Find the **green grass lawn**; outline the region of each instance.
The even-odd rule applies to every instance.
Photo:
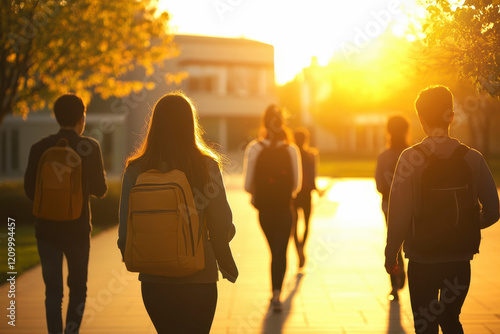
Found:
[[[15,258],[16,262],[14,271],[19,275],[34,266],[38,264],[40,260],[37,249],[34,227],[33,225],[17,225],[15,229]],[[7,224],[5,224],[0,234],[0,245],[2,245],[2,250],[0,253],[0,285],[6,282],[6,278],[8,278],[7,272],[13,271],[8,268],[8,251],[7,253],[8,237]],[[97,234],[104,229],[99,226],[93,228],[92,235]]]
[[[36,245],[36,241],[33,226],[29,225],[28,226],[18,225],[16,221],[16,226],[14,231],[15,247],[15,269],[11,271],[8,267],[8,251],[7,253],[8,238],[7,223],[3,224],[3,228],[0,234],[0,245],[2,245],[2,250],[0,253],[0,282],[5,283],[7,276],[8,278],[7,272],[14,271],[19,274],[39,263],[39,258]]]
[[[6,282],[8,267],[8,229],[7,224],[9,216],[16,220],[15,236],[15,245],[16,259],[15,270],[18,276],[28,269],[39,263],[39,258],[36,243],[34,224],[35,219],[31,213],[32,208],[32,204],[24,194],[23,186],[21,182],[2,182],[0,185],[0,212],[7,214],[0,218],[6,220],[1,223],[0,236],[0,285]],[[120,185],[118,181],[108,183],[109,187],[107,196],[101,200],[91,199],[93,229],[92,236],[118,223],[118,210],[120,191]]]
[[[320,155],[320,162],[318,168],[318,175],[338,178],[345,177],[373,177],[375,173],[376,163],[376,157],[353,157],[347,156],[325,155]]]

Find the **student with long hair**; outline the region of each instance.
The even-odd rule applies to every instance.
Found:
[[[151,169],[167,172],[176,169],[184,172],[196,197],[203,197],[195,202],[200,221],[205,220],[208,232],[203,234],[204,240],[205,268],[191,275],[183,277],[168,277],[139,273],[144,305],[158,333],[209,333],[215,312],[217,300],[217,292],[218,268],[227,280],[234,282],[239,274],[228,244],[236,232],[232,221],[232,213],[228,203],[220,169],[221,157],[206,145],[202,137],[196,110],[189,98],[182,93],[169,93],[158,100],[153,110],[146,136],[139,148],[127,159],[123,179],[120,208],[120,220],[118,244],[123,256],[126,243],[128,202],[131,189],[135,185],[138,175]]]
[[[291,141],[287,133],[282,109],[274,105],[270,105],[264,113],[260,138],[249,143],[245,152],[244,167],[246,176],[245,183],[245,190],[252,194],[252,204],[259,210],[259,221],[270,248],[272,259],[271,265],[272,293],[271,305],[277,313],[281,310],[280,297],[287,264],[286,252],[293,222],[292,201],[293,195],[300,191],[302,171],[301,173],[300,154],[298,148]]]
[[[295,144],[299,147],[301,159],[302,171],[302,184],[301,191],[299,192],[294,200],[294,208],[295,212],[294,217],[294,239],[299,259],[299,268],[303,267],[305,263],[305,257],[304,250],[309,230],[309,224],[312,207],[311,192],[316,189],[316,173],[317,151],[309,146],[310,140],[310,132],[305,128],[300,128],[294,131]],[[298,234],[298,212],[299,208],[302,209],[304,220],[304,230],[300,238]]]
[[[392,181],[397,162],[402,151],[410,146],[408,137],[410,125],[408,120],[404,116],[398,115],[392,115],[387,122],[388,148],[378,156],[375,178],[377,189],[382,195],[382,210],[384,213],[387,225],[389,194]],[[401,249],[398,254],[398,262],[400,265],[400,271],[395,275],[390,275],[392,289],[389,295],[389,300],[399,300],[398,292],[404,285],[405,281],[404,260]]]

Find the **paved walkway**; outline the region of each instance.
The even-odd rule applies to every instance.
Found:
[[[407,288],[402,289],[400,303],[388,302],[389,282],[383,268],[383,252],[385,237],[385,227],[373,179],[336,180],[323,198],[317,198],[307,250],[308,257],[305,269],[299,273],[297,269],[297,258],[292,242],[289,248],[288,270],[284,290],[284,310],[280,315],[268,312],[270,293],[269,254],[263,235],[258,224],[256,211],[249,205],[249,196],[241,190],[241,176],[228,176],[226,180],[229,200],[233,209],[237,233],[232,248],[241,274],[235,285],[223,280],[218,284],[219,300],[212,333],[250,334],[339,333],[413,333],[413,324]],[[81,333],[155,333],[142,303],[139,286],[136,275],[126,271],[116,247],[117,229],[113,228],[102,233],[93,239],[91,251],[88,298]],[[467,334],[500,333],[500,224],[485,231],[480,255],[473,261],[471,289],[463,309],[462,320]],[[40,267],[36,267],[20,277],[16,283],[16,295],[17,315],[15,328],[7,325],[7,318],[2,314],[0,325],[0,333],[43,333],[45,329],[43,286]],[[8,285],[0,287],[1,300],[6,300]],[[2,312],[6,314],[6,303],[2,302]]]

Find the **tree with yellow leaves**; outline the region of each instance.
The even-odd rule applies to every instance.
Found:
[[[0,33],[0,126],[6,114],[13,113],[25,116],[31,111],[43,109],[58,96],[67,92],[73,92],[81,96],[88,102],[93,94],[98,94],[105,98],[113,96],[122,97],[144,89],[153,89],[154,81],[149,79],[166,58],[175,56],[178,52],[173,42],[173,36],[168,30],[169,15],[165,12],[157,12],[157,0],[129,0],[111,1],[89,0],[1,0]],[[142,67],[146,78],[140,81],[127,78],[127,73]]]

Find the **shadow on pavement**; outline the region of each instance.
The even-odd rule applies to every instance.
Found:
[[[388,325],[387,334],[408,334],[402,326],[401,321],[400,309],[400,305],[398,301],[391,301],[390,303],[389,312]]]
[[[292,305],[292,301],[299,288],[303,275],[302,273],[298,273],[295,278],[295,284],[293,288],[290,292],[286,299],[282,303],[282,312],[277,313],[273,312],[272,306],[270,306],[267,312],[263,321],[262,327],[261,334],[282,334],[284,325],[286,323],[287,319],[291,312]]]

